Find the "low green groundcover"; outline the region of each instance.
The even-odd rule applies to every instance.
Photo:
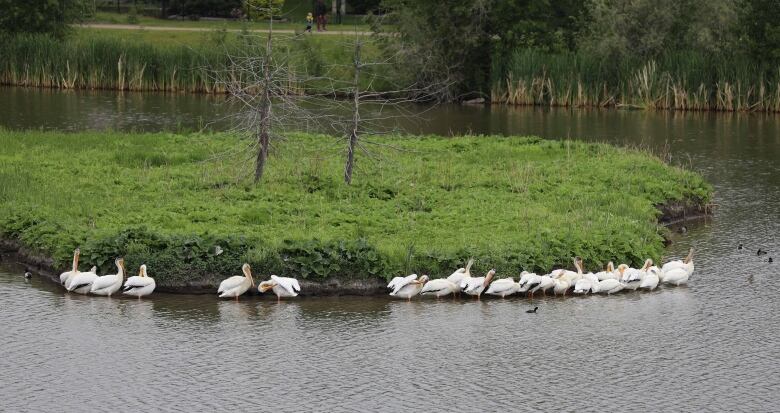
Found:
[[[251,263],[257,275],[277,274],[315,280],[333,276],[351,278],[388,277],[415,272],[445,277],[471,257],[476,258],[475,273],[496,267],[499,276],[516,275],[522,269],[545,271],[557,265],[568,265],[573,255],[582,256],[591,270],[613,261],[637,264],[648,257],[658,259],[663,251],[663,228],[657,224],[658,204],[674,200],[698,204],[709,202],[712,189],[698,174],[665,164],[650,153],[600,144],[545,140],[534,137],[370,137],[362,143],[367,152],[359,152],[353,186],[343,184],[344,141],[334,137],[296,134],[275,143],[262,184],[252,185],[251,142],[226,134],[136,134],[101,132],[68,133],[32,131],[16,132],[0,130],[0,233],[55,259],[58,268],[67,269],[74,247],[82,247],[81,269],[97,264],[101,271],[111,271],[115,256],[124,256],[130,270],[144,262],[161,285],[181,285],[189,281],[213,281],[239,273],[242,261]]]

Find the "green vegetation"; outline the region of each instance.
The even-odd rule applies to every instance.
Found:
[[[0,84],[71,89],[103,89],[149,91],[175,91],[209,93],[225,93],[224,87],[215,80],[215,71],[224,71],[229,68],[228,54],[245,55],[264,43],[264,39],[256,36],[224,31],[201,32],[127,31],[121,32],[105,30],[80,30],[77,34],[62,40],[44,34],[19,35],[0,43]],[[353,51],[340,36],[300,36],[280,35],[274,53],[288,56],[287,61],[301,77],[290,81],[291,91],[300,91],[304,78],[326,74],[335,79],[351,79],[351,72],[348,66],[334,66],[350,61]],[[365,86],[381,90],[384,84],[367,78]],[[370,56],[379,52],[369,43],[365,53]],[[310,87],[316,92],[318,84],[313,82]]]
[[[93,12],[92,2],[85,0],[40,0],[36,1],[0,0],[0,35],[23,33],[47,33],[59,37],[64,36],[67,32],[70,24],[78,21]]]
[[[616,61],[605,61],[598,56],[582,52],[550,53],[527,49],[517,49],[507,59],[497,62],[494,68],[495,79],[491,93],[491,101],[522,105],[628,107],[655,109],[746,111],[780,112],[780,66],[775,73],[767,73],[745,56],[736,56],[728,60],[703,53],[683,52],[665,54],[651,60],[627,59]]]
[[[645,257],[659,258],[663,251],[663,227],[658,226],[656,205],[675,199],[698,204],[710,201],[711,188],[697,174],[666,165],[649,153],[605,145],[524,137],[375,137],[369,145],[373,156],[359,159],[360,173],[351,186],[342,184],[342,144],[331,137],[299,134],[277,144],[261,186],[251,184],[251,157],[236,153],[249,143],[229,135],[201,135],[29,132],[0,132],[0,234],[55,258],[58,267],[66,267],[73,249],[81,245],[84,268],[95,264],[108,271],[115,256],[124,256],[130,269],[145,262],[162,285],[182,285],[190,281],[215,281],[238,272],[241,262],[250,261],[258,274],[276,273],[317,280],[330,276],[357,277],[386,277],[413,272],[445,276],[471,256],[476,257],[478,272],[494,266],[502,274],[515,274],[522,269],[547,270],[557,264],[568,264],[572,255],[581,255],[591,269],[610,260],[640,264]]]
[[[745,111],[780,111],[780,4],[775,0],[564,0],[552,2],[512,2],[469,0],[454,0],[447,2],[416,2],[408,0],[383,0],[396,11],[388,17],[402,34],[385,38],[391,51],[409,51],[399,74],[423,82],[438,82],[450,85],[443,98],[470,98],[478,94],[500,103],[573,106],[622,106],[668,109]]]

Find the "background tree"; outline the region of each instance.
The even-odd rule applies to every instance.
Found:
[[[491,57],[491,37],[487,29],[490,22],[489,10],[493,0],[453,0],[447,1],[385,0],[382,5],[390,11],[385,20],[393,25],[386,30],[395,34],[382,37],[382,47],[387,55],[397,56],[397,77],[409,84],[447,84],[452,86],[441,90],[440,100],[453,100],[472,97],[489,88]],[[375,30],[381,32],[385,30],[384,25],[375,23]]]
[[[400,53],[399,74],[420,83],[429,82],[453,85],[440,99],[445,100],[455,100],[487,95],[491,79],[491,69],[496,57],[505,54],[518,47],[538,48],[549,52],[574,49],[576,36],[584,9],[584,3],[580,0],[541,1],[537,0],[502,1],[496,0],[455,0],[444,2],[424,2],[409,0],[383,0],[382,7],[388,10],[387,21],[393,24],[388,31],[393,31],[398,36],[386,36],[385,47],[393,53]],[[376,31],[383,31],[380,24]]]
[[[780,0],[747,0],[740,16],[740,26],[742,29],[742,37],[747,45],[750,53],[753,58],[760,62],[774,64],[780,62]]]
[[[0,33],[8,34],[27,33],[48,33],[60,37],[64,36],[69,30],[69,25],[80,20],[94,12],[93,2],[88,0],[42,0],[32,1],[10,0],[0,0]]]
[[[738,5],[735,0],[590,0],[586,6],[586,16],[583,23],[579,47],[587,52],[596,54],[605,59],[621,59],[632,58],[647,59],[656,57],[665,52],[694,50],[715,53],[729,50],[733,46]]]

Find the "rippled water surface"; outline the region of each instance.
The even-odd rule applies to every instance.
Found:
[[[23,280],[21,268],[4,255],[0,267],[0,411],[163,410],[370,411],[627,410],[698,411],[707,410],[778,411],[776,396],[780,390],[780,289],[777,282],[780,275],[780,125],[776,116],[754,115],[445,107],[430,113],[430,121],[417,126],[428,132],[456,132],[534,134],[552,138],[572,137],[668,149],[674,160],[700,170],[716,187],[717,214],[707,221],[687,224],[689,232],[677,236],[667,255],[678,258],[690,245],[696,247],[696,272],[688,287],[661,288],[651,293],[627,293],[609,297],[553,299],[418,300],[401,302],[380,298],[311,298],[277,304],[274,300],[247,298],[237,303],[208,296],[155,295],[145,300],[76,296],[43,279]],[[153,94],[158,106],[187,118],[200,116],[186,107],[208,107],[205,97],[175,96],[190,103],[182,105]],[[776,263],[754,255],[759,246],[770,251]],[[91,110],[104,110],[118,120],[126,114],[104,105]],[[0,125],[12,126],[6,111],[0,111]],[[0,101],[13,104],[19,99],[0,94]],[[524,312],[536,304],[541,308],[536,316]]]

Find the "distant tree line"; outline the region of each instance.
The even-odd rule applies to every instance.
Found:
[[[449,0],[445,2],[409,0],[382,0],[382,6],[389,11],[384,22],[393,24],[386,30],[397,31],[401,35],[387,38],[387,48],[402,52],[406,51],[407,60],[400,68],[406,75],[432,79],[445,77],[455,81],[450,98],[468,96],[471,92],[488,90],[495,63],[519,47],[551,53],[584,52],[614,63],[626,59],[652,59],[664,53],[693,51],[728,58],[734,54],[749,55],[757,64],[775,68],[780,61],[780,0],[561,0],[549,1],[527,0],[508,1],[498,0]],[[420,70],[420,56],[426,56],[426,70]],[[430,60],[436,62],[436,70],[431,70]]]

